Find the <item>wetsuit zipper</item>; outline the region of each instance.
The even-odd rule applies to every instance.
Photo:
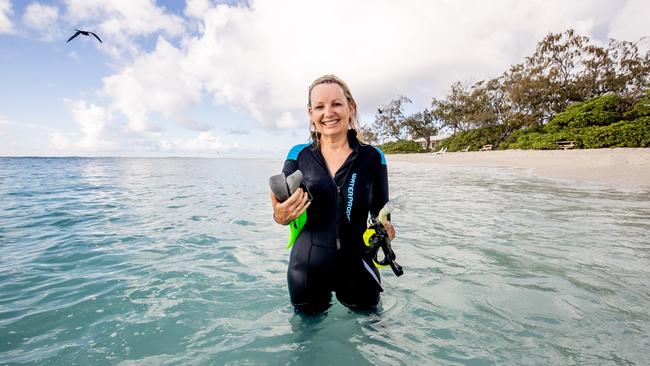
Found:
[[[337,194],[336,199],[336,205],[335,209],[336,215],[336,246],[337,250],[340,250],[341,248],[339,231],[340,223],[339,203],[340,199],[340,188],[336,183],[332,177],[332,181],[336,187]]]
[[[332,181],[335,186],[337,190],[336,207],[337,220],[336,233],[336,242],[337,250],[340,250],[341,248],[339,228],[343,220],[339,208],[339,203],[341,199],[340,192],[340,187],[336,183],[333,176]],[[353,169],[356,157],[356,152],[354,149],[351,154],[351,160],[350,165],[348,169],[342,182],[345,185],[348,180],[350,173]]]
[[[320,151],[320,159],[317,159],[321,165],[323,169],[327,172],[330,177],[332,183],[336,189],[336,205],[335,209],[336,215],[336,247],[339,251],[341,248],[339,226],[340,228],[341,216],[339,210],[340,192],[340,188],[337,184],[334,178],[336,176],[336,172],[333,177],[329,172],[329,170],[322,154]],[[356,157],[357,152],[353,149],[351,154],[352,160],[349,167],[343,180],[343,185],[348,180],[350,172],[353,168]]]

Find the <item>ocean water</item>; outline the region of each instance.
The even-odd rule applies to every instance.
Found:
[[[398,279],[388,270],[383,272],[384,291],[380,309],[372,314],[355,314],[335,301],[326,314],[305,319],[292,313],[286,283],[288,229],[273,224],[266,179],[281,170],[282,161],[241,159],[0,158],[0,365],[422,365],[537,365],[541,364],[648,365],[650,344],[650,193],[646,190],[619,190],[611,187],[536,177],[526,170],[439,166],[389,162],[391,193],[406,203],[392,217],[398,234],[393,246],[406,273]]]

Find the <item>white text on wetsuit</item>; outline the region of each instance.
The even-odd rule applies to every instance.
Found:
[[[353,198],[354,186],[356,179],[357,174],[353,173],[347,190],[348,200],[346,209],[346,213],[347,221],[350,222],[351,211],[353,202]]]

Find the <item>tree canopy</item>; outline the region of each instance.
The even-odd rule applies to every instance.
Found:
[[[538,43],[534,53],[518,64],[512,65],[498,77],[471,83],[457,81],[451,85],[448,93],[440,98],[432,98],[431,107],[407,116],[403,113],[403,106],[412,102],[407,96],[399,96],[386,105],[379,108],[371,129],[379,141],[398,140],[421,137],[427,140],[442,129],[449,131],[455,136],[479,129],[492,132],[479,135],[495,146],[521,135],[522,131],[534,131],[548,124],[558,131],[569,126],[563,124],[561,114],[577,103],[591,101],[580,108],[586,108],[595,103],[616,105],[617,111],[607,110],[604,115],[588,114],[583,116],[582,125],[602,126],[622,120],[624,113],[638,113],[648,107],[639,104],[640,100],[648,98],[647,94],[650,87],[650,49],[643,54],[639,49],[639,43],[611,39],[605,47],[596,43],[572,30],[561,33],[550,33]]]

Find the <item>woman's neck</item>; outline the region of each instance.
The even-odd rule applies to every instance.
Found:
[[[343,135],[322,137],[320,143],[320,150],[324,159],[330,174],[333,179],[336,174],[347,158],[352,152],[352,150],[349,145],[347,133]]]
[[[332,151],[345,150],[349,149],[349,143],[347,133],[335,136],[321,136],[320,145],[321,143],[321,149],[331,150]]]

